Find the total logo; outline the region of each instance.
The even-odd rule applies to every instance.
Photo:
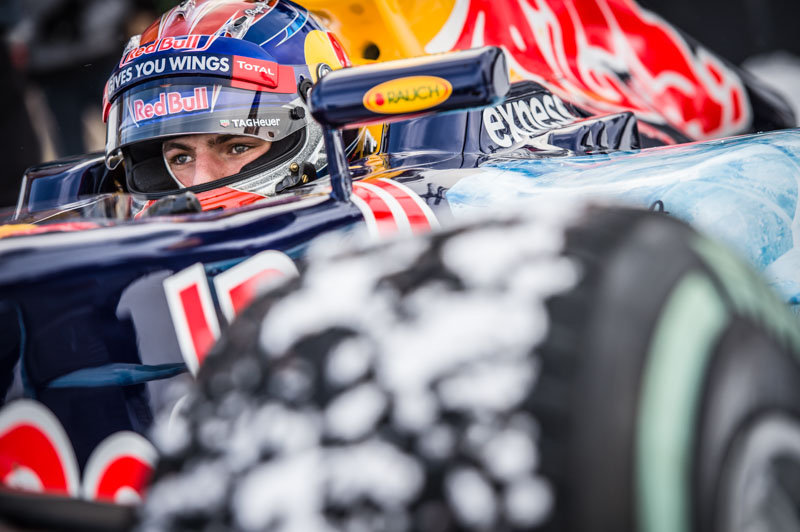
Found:
[[[372,112],[383,114],[398,114],[419,111],[431,108],[446,101],[452,95],[452,85],[445,79],[434,76],[411,76],[388,81],[380,84],[367,91],[363,98],[363,105]]]
[[[252,82],[272,88],[278,87],[278,67],[277,63],[251,58],[246,58],[239,56],[234,56],[233,67],[233,78],[244,81]]]
[[[191,35],[183,38],[170,37],[166,37],[145,46],[142,46],[132,50],[126,54],[120,64],[120,66],[124,66],[140,56],[170,50],[197,51],[202,51],[207,50],[216,39],[216,35],[207,36],[205,35]],[[200,43],[202,38],[206,39],[205,43],[201,48]]]
[[[157,102],[145,104],[143,100],[135,100],[133,104],[133,117],[136,122],[150,119],[156,117],[162,117],[168,115],[205,109],[209,109],[209,105],[206,87],[195,88],[192,96],[184,96],[179,92],[161,93]]]
[[[530,138],[543,131],[576,121],[576,117],[571,114],[561,99],[554,95],[547,94],[542,97],[533,96],[528,100],[520,100],[485,109],[482,115],[484,129],[492,142],[501,147],[507,148],[512,146],[515,142]]]

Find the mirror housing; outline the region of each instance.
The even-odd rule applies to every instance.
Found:
[[[341,130],[360,127],[372,124],[393,122],[441,113],[465,111],[499,104],[508,92],[510,85],[504,52],[496,46],[473,49],[336,70],[321,78],[311,90],[309,104],[311,114],[322,126],[334,199],[348,202],[352,187]]]

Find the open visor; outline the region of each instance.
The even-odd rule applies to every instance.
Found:
[[[232,88],[231,81],[215,77],[198,77],[180,79],[177,84],[160,79],[139,84],[124,92],[112,103],[108,118],[106,153],[111,153],[119,148],[142,141],[178,135],[197,134],[219,134],[256,136],[268,141],[278,141],[303,128],[307,120],[296,93],[287,94]]]

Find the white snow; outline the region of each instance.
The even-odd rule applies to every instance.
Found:
[[[384,280],[398,273],[411,278],[415,261],[429,249],[425,239],[410,239],[382,245],[380,254],[353,241],[353,234],[339,240],[329,237],[309,250],[311,260],[297,291],[275,304],[260,326],[259,344],[274,365],[266,377],[269,402],[260,406],[233,391],[200,424],[200,442],[220,455],[205,468],[216,472],[217,485],[192,502],[158,496],[163,490],[194,491],[211,480],[198,465],[177,480],[160,481],[145,506],[151,517],[163,519],[192,507],[211,512],[231,493],[235,525],[250,531],[274,526],[280,531],[331,530],[323,514],[327,503],[346,505],[368,500],[379,508],[374,516],[347,515],[343,527],[351,530],[381,528],[391,518],[397,526],[410,523],[405,507],[417,498],[426,481],[425,461],[437,461],[446,467],[444,494],[461,522],[472,527],[491,527],[503,513],[522,525],[543,520],[552,507],[552,493],[538,476],[537,422],[529,413],[514,412],[534,388],[540,365],[534,348],[548,333],[544,299],[576,284],[580,273],[572,262],[560,256],[564,225],[583,211],[573,205],[546,204],[525,214],[506,214],[506,219],[522,218],[508,228],[489,221],[447,241],[439,260],[466,284],[467,290],[429,279],[402,296],[393,283]],[[358,336],[342,340],[319,362],[294,354],[298,340],[331,327],[347,328]],[[248,389],[259,364],[238,364],[229,379]],[[464,453],[485,466],[487,475],[507,488],[496,494],[488,477],[464,461]],[[458,428],[442,416],[443,411],[463,413],[470,426]],[[184,449],[186,442],[175,435],[163,439],[170,448]],[[393,442],[392,432],[410,438],[411,446]]]
[[[476,527],[486,527],[491,525],[495,520],[498,509],[496,499],[492,489],[486,478],[477,470],[470,468],[461,468],[448,474],[445,482],[447,498],[451,505],[458,520],[467,526]]]
[[[326,428],[329,435],[346,440],[355,440],[361,438],[374,429],[381,416],[385,412],[387,401],[383,392],[375,384],[363,384],[336,397],[328,407],[325,414],[326,420]]]
[[[510,521],[518,527],[534,527],[542,523],[547,517],[552,509],[554,502],[554,495],[550,486],[545,480],[539,477],[525,478],[513,483],[508,489],[505,495],[504,506]]]
[[[328,450],[324,467],[327,472],[330,494],[335,502],[348,503],[360,497],[368,497],[385,508],[400,508],[416,496],[423,483],[423,470],[418,461],[390,444],[377,439],[373,439],[356,445]]]
[[[451,429],[444,425],[438,425],[431,428],[421,435],[418,441],[418,449],[425,457],[435,460],[445,460],[452,455],[456,442],[456,438]]]
[[[315,449],[263,464],[255,468],[242,479],[235,491],[233,499],[233,509],[237,523],[243,530],[254,531],[265,530],[272,523],[280,524],[275,531],[289,532],[326,531],[328,527],[321,515],[322,497],[320,470],[323,463],[322,458]]]
[[[439,414],[439,407],[436,401],[436,396],[424,389],[399,392],[395,397],[395,407],[393,411],[392,421],[396,427],[409,432],[423,433],[436,421]]]
[[[336,346],[329,356],[327,361],[326,370],[326,377],[330,383],[339,386],[346,386],[357,380],[365,375],[369,369],[372,357],[371,358],[370,347],[364,340],[358,339],[346,339]]]
[[[538,451],[531,434],[517,429],[508,429],[493,436],[482,450],[482,460],[486,468],[496,479],[511,480],[531,472],[538,464]]]
[[[457,236],[448,242],[442,251],[445,264],[471,285],[480,286],[487,285],[499,281],[508,281],[512,270],[528,260],[552,253],[563,247],[563,235],[549,227],[528,226],[520,227],[499,227]],[[480,250],[480,260],[476,260],[476,250]]]
[[[175,514],[195,513],[211,515],[219,511],[224,501],[228,488],[229,476],[227,467],[219,461],[201,461],[189,466],[178,475],[171,475],[161,479],[149,488],[147,501],[157,501],[157,504],[148,504],[147,518],[144,524],[145,529],[163,529],[157,524],[169,516]]]
[[[501,412],[509,410],[522,402],[531,388],[534,378],[533,371],[529,363],[502,360],[488,361],[475,364],[455,376],[444,380],[439,386],[440,397],[445,405],[451,409],[478,412]]]

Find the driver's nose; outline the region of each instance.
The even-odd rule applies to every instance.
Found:
[[[223,162],[218,160],[213,154],[206,152],[196,154],[195,169],[192,186],[211,182],[224,177],[225,168]]]

